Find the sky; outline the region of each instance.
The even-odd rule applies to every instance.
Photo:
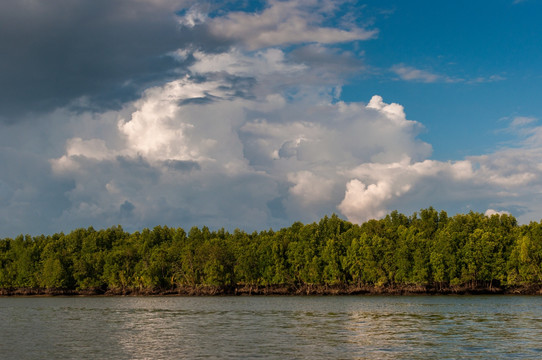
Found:
[[[288,226],[297,221],[312,222],[332,213],[358,224],[396,210],[408,215],[430,205],[451,215],[473,211],[487,214],[510,213],[522,224],[542,219],[542,21],[542,2],[537,0],[451,1],[390,1],[309,0],[229,1],[154,0],[3,0],[0,7],[0,237],[48,234],[85,227],[106,228],[120,223],[128,232],[159,225],[187,228],[206,225],[211,228],[258,230]]]

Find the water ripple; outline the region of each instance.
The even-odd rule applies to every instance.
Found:
[[[534,359],[542,357],[542,297],[487,296],[383,297],[374,296],[344,297],[108,297],[0,298],[0,358],[33,359],[51,358],[84,359],[106,358],[111,359],[207,359],[219,358],[372,359],[484,359],[515,358]]]

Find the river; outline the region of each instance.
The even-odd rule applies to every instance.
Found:
[[[542,296],[323,296],[183,297],[0,297],[0,359],[197,359],[230,358],[301,359],[455,359],[542,358]]]

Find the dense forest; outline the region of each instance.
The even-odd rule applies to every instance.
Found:
[[[206,227],[193,227],[187,234],[184,229],[161,226],[132,233],[126,232],[119,226],[103,230],[78,229],[66,234],[60,233],[48,236],[21,236],[0,240],[0,288],[3,294],[18,294],[22,288],[40,293],[106,293],[127,294],[186,293],[187,289],[213,289],[217,293],[272,292],[319,289],[334,289],[340,293],[362,293],[372,289],[416,289],[453,292],[458,289],[482,289],[500,291],[522,288],[540,289],[542,284],[542,222],[519,226],[514,217],[509,215],[488,216],[473,212],[448,217],[446,212],[428,208],[408,217],[395,211],[382,219],[355,225],[334,215],[308,225],[297,222],[287,228],[249,233],[237,229],[231,233],[225,230],[211,231]]]

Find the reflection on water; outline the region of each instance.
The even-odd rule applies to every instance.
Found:
[[[542,358],[542,297],[512,296],[469,296],[401,297],[351,296],[347,297],[84,297],[0,298],[0,358],[27,359],[59,358],[90,359],[102,358],[115,359],[242,358],[296,358],[303,359],[326,358],[355,359],[498,358]]]

